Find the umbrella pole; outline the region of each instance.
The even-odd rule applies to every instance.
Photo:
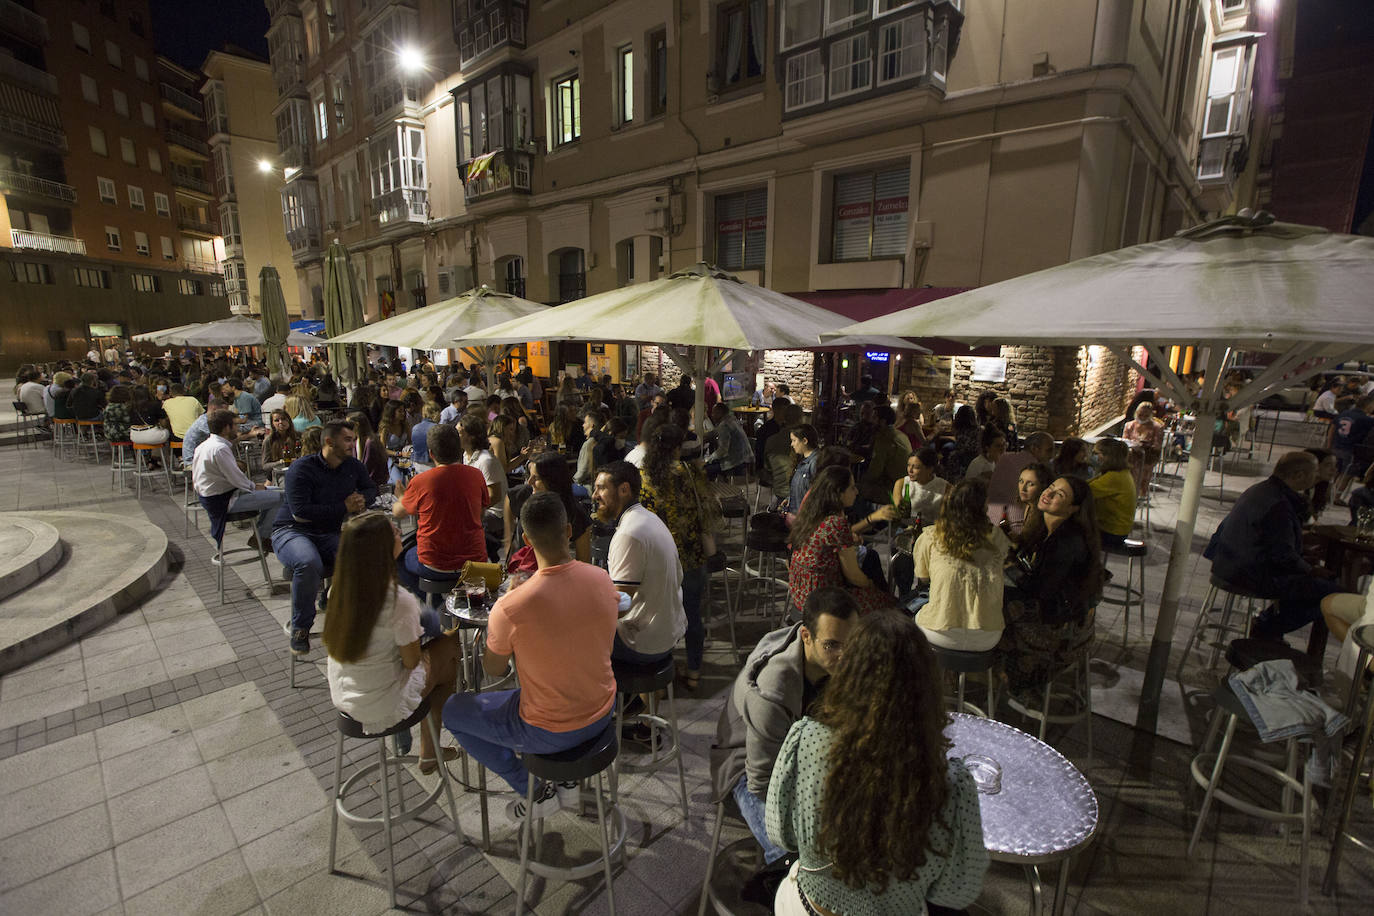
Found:
[[[707,347],[697,346],[692,348],[695,352],[695,379],[696,384],[694,396],[694,427],[699,441],[703,447],[702,455],[704,455],[705,431],[705,382],[707,375],[709,353]]]

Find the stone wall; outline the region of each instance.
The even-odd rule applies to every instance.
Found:
[[[983,390],[991,390],[1010,401],[1016,414],[1018,429],[1024,433],[1045,429],[1057,436],[1064,434],[1055,427],[1064,423],[1074,391],[1072,373],[1065,379],[1060,364],[1063,360],[1056,348],[1017,346],[1002,346],[999,355],[1007,361],[1005,381],[1000,383],[976,382],[971,379],[974,361],[971,357],[954,357],[952,386],[959,401],[972,405]],[[1063,386],[1065,380],[1069,381],[1068,398],[1060,397],[1055,389]]]
[[[1085,434],[1120,417],[1134,392],[1133,378],[1136,374],[1130,365],[1104,346],[1080,347],[1078,353],[1077,416],[1074,428],[1078,434]]]
[[[792,401],[801,403],[804,409],[815,409],[817,382],[815,377],[816,355],[810,351],[794,350],[768,350],[764,355],[763,368],[762,372],[766,381],[785,382],[790,387]]]

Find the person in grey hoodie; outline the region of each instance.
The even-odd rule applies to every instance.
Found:
[[[713,797],[718,801],[733,794],[745,819],[764,850],[765,871],[787,855],[768,838],[765,823],[765,805],[774,763],[787,733],[819,697],[834,665],[838,662],[850,629],[858,619],[858,605],[845,589],[830,587],[814,590],[804,605],[801,623],[767,633],[755,647],[735,681],[721,715],[711,754]]]

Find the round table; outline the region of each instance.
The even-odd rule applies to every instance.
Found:
[[[962,758],[974,754],[993,759],[1002,767],[1000,791],[979,794],[984,843],[992,860],[1024,865],[1030,885],[1032,913],[1039,914],[1041,905],[1040,865],[1059,863],[1052,912],[1058,916],[1064,909],[1069,865],[1075,855],[1090,844],[1097,830],[1099,810],[1097,798],[1084,775],[1052,747],[1026,733],[998,721],[962,714],[953,714],[945,733],[952,743],[950,758]]]

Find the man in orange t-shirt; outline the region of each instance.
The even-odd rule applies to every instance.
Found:
[[[419,592],[419,578],[457,581],[466,561],[485,562],[487,557],[482,521],[483,511],[490,501],[487,485],[480,470],[460,463],[463,448],[456,428],[440,424],[429,427],[426,441],[435,467],[414,477],[392,508],[394,516],[417,515],[417,545],[408,549],[397,561],[397,580],[424,601],[428,597]]]
[[[617,626],[619,596],[606,570],[574,560],[570,552],[571,529],[560,497],[543,491],[528,498],[520,513],[524,541],[535,553],[538,571],[498,600],[489,615],[483,669],[494,678],[505,674],[512,654],[518,659],[521,687],[514,690],[455,694],[445,704],[442,721],[471,756],[507,782],[520,797],[506,807],[511,820],[524,819],[529,775],[516,752],[549,753],[574,747],[599,735],[610,722],[616,687],[610,657]],[[576,783],[535,785],[534,814],[539,818],[577,801]]]

